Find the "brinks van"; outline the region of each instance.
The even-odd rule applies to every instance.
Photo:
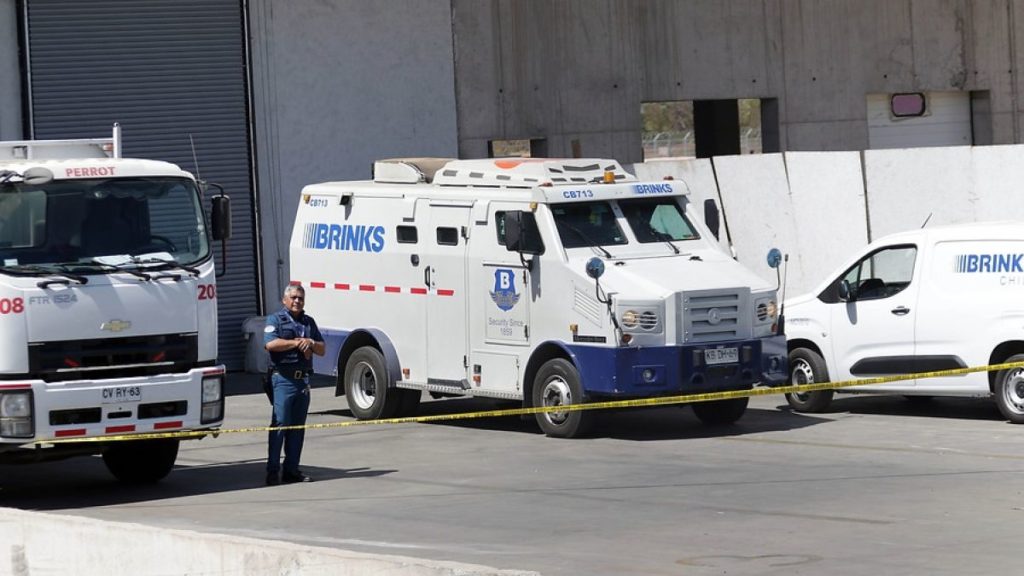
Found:
[[[778,330],[776,288],[725,254],[690,202],[685,184],[678,181],[638,182],[613,160],[490,159],[476,160],[402,159],[376,162],[372,181],[320,183],[304,187],[291,240],[291,279],[306,286],[307,307],[317,319],[327,342],[327,354],[314,365],[317,372],[337,375],[337,395],[345,394],[353,414],[362,420],[414,414],[424,391],[436,396],[479,396],[521,402],[524,406],[561,406],[597,400],[643,398],[695,392],[748,389],[757,384],[780,385],[787,379],[785,338]],[[593,422],[593,411],[555,411],[536,416],[541,428],[551,436],[572,437],[584,433]],[[732,423],[745,412],[747,397],[692,405],[701,421],[712,424]],[[708,217],[716,227],[718,212],[710,208]]]
[[[811,293],[785,302],[791,381],[795,384],[897,375],[1024,361],[1024,222],[966,224],[923,229],[891,235],[871,243],[831,274]],[[916,398],[932,396],[992,397],[1007,420],[1024,424],[1024,368],[943,377],[915,379],[835,390],[846,393],[891,393]],[[792,408],[810,412],[825,410],[833,398],[833,391],[822,391],[786,396]]]

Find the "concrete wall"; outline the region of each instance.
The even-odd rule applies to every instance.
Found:
[[[19,16],[15,0],[0,0],[0,77],[5,80],[0,83],[0,140],[21,140],[26,138],[22,118],[22,106],[21,95],[22,83],[19,58],[20,49],[18,42],[18,22]]]
[[[1012,219],[1024,220],[1024,204],[1020,200],[1024,184],[1024,145],[1002,146],[929,148],[856,152],[798,152],[752,156],[732,156],[713,159],[715,179],[700,178],[710,170],[709,160],[656,161],[630,167],[639,177],[656,180],[666,176],[692,183],[696,200],[719,195],[737,259],[773,283],[777,274],[766,265],[765,256],[769,247],[777,247],[789,255],[787,293],[791,297],[813,290],[865,245],[888,234],[926,226]]]
[[[345,576],[360,576],[368,574],[385,574],[398,576],[538,576],[535,572],[495,569],[477,565],[394,556],[374,555],[320,547],[305,546],[284,542],[159,528],[142,525],[110,522],[86,518],[0,508],[0,574],[15,576],[32,576],[46,574],[75,574],[81,576],[151,576],[174,574]]]
[[[570,156],[574,139],[579,141],[584,156],[612,156],[623,162],[641,161],[639,111],[643,101],[752,98],[778,98],[781,149],[791,151],[858,150],[868,148],[866,94],[914,91],[989,91],[989,112],[978,119],[988,144],[1021,143],[1021,80],[1016,69],[1024,51],[1024,0],[731,0],[727,3],[704,0],[563,0],[452,0],[460,151],[463,156],[485,156],[488,139],[547,138],[549,156]]]
[[[368,179],[374,159],[405,156],[455,156],[457,152],[454,64],[450,6],[448,0],[294,0],[290,1],[256,0],[249,2],[253,107],[256,166],[267,305],[271,311],[279,305],[281,289],[288,280],[288,244],[300,190],[306,184],[328,180]]]

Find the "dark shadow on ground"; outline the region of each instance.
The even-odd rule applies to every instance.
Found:
[[[283,498],[298,485],[265,486],[265,460],[249,460],[190,466],[178,466],[163,480],[157,484],[137,485],[121,483],[108,472],[100,457],[78,457],[54,462],[4,466],[0,487],[0,505],[25,510],[52,511],[158,501],[198,495],[260,489],[260,499]],[[302,471],[315,480],[314,484],[354,478],[384,476],[398,470],[349,469],[302,466]]]
[[[830,419],[787,411],[749,408],[741,419],[732,425],[712,427],[702,424],[687,405],[668,406],[594,411],[597,422],[588,437],[594,437],[641,441],[668,440],[730,436],[773,431],[791,430],[828,422]],[[484,430],[542,434],[534,416],[495,416],[431,422],[425,424]],[[477,412],[520,407],[517,402],[498,402],[477,398],[458,398],[422,401],[416,416],[429,416],[451,414],[462,415]],[[310,411],[315,414],[352,418],[352,413],[346,409]]]
[[[900,395],[855,395],[845,394],[836,396],[823,414],[849,413],[853,414],[906,416],[974,420],[1005,420],[991,398],[925,397],[907,397]],[[790,410],[789,405],[783,402],[779,407],[785,410]]]

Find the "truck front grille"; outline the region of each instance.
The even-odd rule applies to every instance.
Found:
[[[682,311],[683,321],[679,324],[681,332],[679,341],[690,343],[713,342],[738,339],[749,337],[752,327],[749,289],[739,289],[690,291],[678,294],[677,309]]]
[[[153,375],[162,373],[185,372],[194,367],[198,356],[197,334],[192,333],[84,340],[41,342],[29,343],[29,361],[30,377],[37,377],[49,382]]]

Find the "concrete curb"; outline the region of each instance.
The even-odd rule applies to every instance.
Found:
[[[537,572],[498,569],[463,563],[435,561],[407,557],[367,554],[330,548],[300,545],[287,542],[153,527],[135,524],[104,521],[80,517],[0,508],[0,575],[31,576],[50,574],[101,575],[105,576],[238,575],[360,576],[369,574],[395,576],[539,576]]]

